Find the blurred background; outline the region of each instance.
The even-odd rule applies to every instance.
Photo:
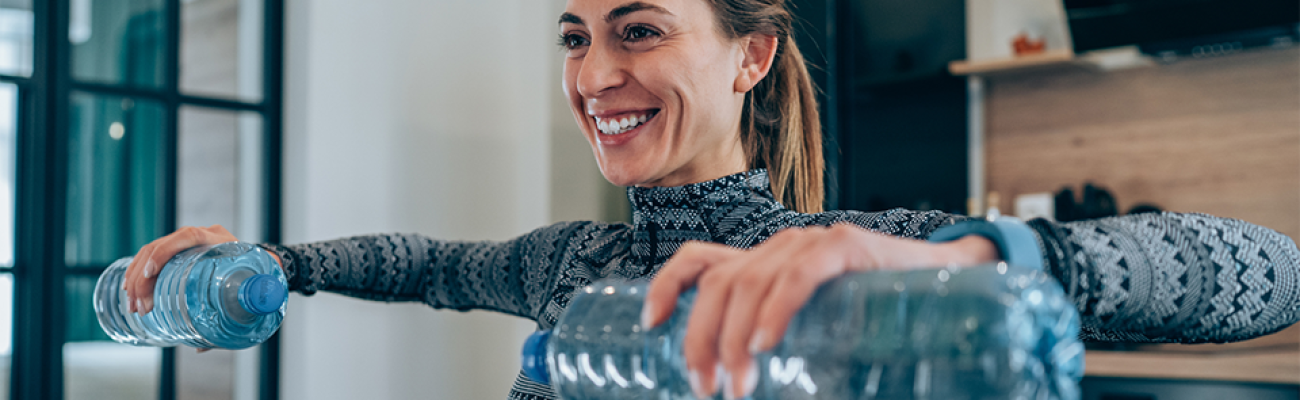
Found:
[[[89,300],[97,277],[109,263],[179,226],[222,224],[245,241],[297,243],[368,233],[415,232],[443,239],[508,239],[548,223],[569,220],[625,221],[630,217],[624,191],[603,181],[559,87],[563,54],[554,43],[564,0],[388,0],[371,2],[248,0],[0,0],[0,399],[503,399],[518,370],[518,348],[535,324],[488,312],[435,311],[424,305],[358,301],[327,293],[292,297],[281,333],[261,347],[239,351],[138,348],[111,343],[100,329]],[[870,210],[900,207],[980,215],[995,207],[1005,214],[1070,220],[1157,209],[1240,218],[1300,239],[1300,15],[1295,0],[795,0],[799,40],[819,87],[827,145],[828,208]],[[1300,398],[1300,330],[1231,345],[1171,346],[1114,345],[1089,347],[1086,399]]]

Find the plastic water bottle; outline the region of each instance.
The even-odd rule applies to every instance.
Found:
[[[781,343],[769,351],[755,356],[759,375],[752,399],[1052,399],[1079,400],[1078,380],[1082,377],[1084,347],[1078,339],[1079,316],[1057,282],[1041,271],[999,263],[977,267],[849,274],[824,284],[792,320]],[[647,285],[603,280],[577,294],[552,330],[535,333],[523,347],[523,365],[530,378],[553,387],[561,399],[692,399],[682,348],[688,313],[696,295],[689,291],[679,299],[671,319],[648,331],[638,324]]]
[[[261,343],[277,330],[284,315],[287,296],[287,281],[279,265],[271,255],[258,246],[238,241],[192,248],[176,255],[160,270],[155,289],[153,310],[143,316],[130,312],[130,305],[122,285],[125,271],[132,258],[128,257],[117,260],[101,276],[94,291],[94,305],[101,327],[114,341],[139,346],[168,346],[185,345],[198,348],[242,349]]]

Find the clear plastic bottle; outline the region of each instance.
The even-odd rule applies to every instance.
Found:
[[[94,305],[101,327],[114,341],[139,346],[168,346],[185,345],[198,348],[242,349],[261,343],[277,330],[284,315],[287,296],[287,281],[279,265],[270,254],[256,245],[238,242],[196,247],[179,253],[162,268],[155,287],[153,310],[143,316],[129,311],[130,305],[122,286],[125,271],[132,258],[128,257],[117,260],[101,275],[94,292]]]
[[[791,322],[780,345],[756,356],[759,375],[752,399],[933,399],[960,400],[999,399],[1072,400],[1080,398],[1078,382],[1083,372],[1083,344],[1078,340],[1079,316],[1057,282],[1042,271],[999,263],[975,267],[849,274],[824,284]],[[553,330],[535,333],[524,346],[523,367],[532,379],[551,385],[562,399],[693,399],[687,380],[682,345],[687,317],[695,292],[683,294],[670,320],[648,331],[638,325],[646,285],[603,280],[575,296]]]

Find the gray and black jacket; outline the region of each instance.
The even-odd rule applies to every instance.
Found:
[[[745,249],[759,244],[776,232],[791,227],[851,223],[876,232],[923,240],[938,228],[966,219],[958,215],[897,209],[880,212],[836,211],[808,215],[785,209],[770,193],[767,173],[761,169],[700,183],[674,187],[628,189],[634,212],[633,223],[567,222],[543,227],[511,240],[478,242],[444,241],[409,234],[371,235],[289,246],[267,245],[283,258],[291,289],[307,295],[323,290],[366,299],[388,301],[419,301],[440,309],[496,311],[537,321],[538,329],[550,329],[577,290],[603,277],[650,278],[685,241],[708,241]],[[1082,339],[1090,341],[1199,343],[1239,341],[1275,332],[1300,320],[1300,251],[1291,239],[1275,231],[1241,221],[1198,214],[1161,213],[1065,223],[1034,220],[1027,223],[1037,234],[1048,272],[1059,280],[1082,315]],[[554,399],[552,391],[519,374],[509,399]]]

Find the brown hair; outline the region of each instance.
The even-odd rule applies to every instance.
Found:
[[[718,18],[718,25],[725,36],[733,39],[756,33],[777,37],[778,47],[770,73],[747,93],[741,121],[741,139],[751,168],[767,168],[772,192],[786,207],[802,213],[822,212],[823,192],[823,162],[820,121],[812,82],[803,57],[791,35],[793,17],[783,0],[709,0]]]

